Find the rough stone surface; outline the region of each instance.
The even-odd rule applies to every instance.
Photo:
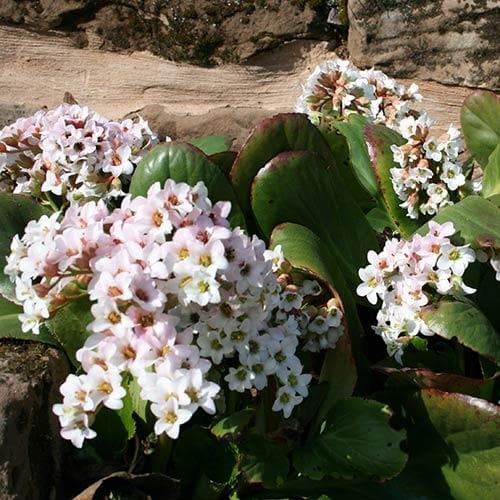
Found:
[[[327,22],[329,9],[327,0],[193,0],[1,0],[0,5],[0,21],[42,31],[53,30],[72,38],[74,44],[79,47],[91,46],[95,48],[119,51],[148,50],[153,53],[172,60],[208,64],[242,61],[255,54],[293,39],[306,38],[340,40],[345,37],[346,29]]]
[[[67,448],[60,437],[57,419],[51,412],[51,405],[60,399],[58,389],[69,371],[68,362],[62,352],[38,343],[1,340],[0,345],[0,499],[5,500],[30,500],[63,498],[61,490],[61,483],[64,452]]]
[[[424,79],[430,79],[444,83],[496,89],[500,89],[500,66],[497,61],[500,50],[499,28],[500,24],[500,1],[496,0],[349,0],[348,11],[350,22],[348,45],[350,56],[354,63],[363,67],[374,66],[396,77]]]

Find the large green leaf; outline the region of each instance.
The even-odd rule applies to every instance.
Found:
[[[472,302],[455,300],[451,301],[443,300],[438,303],[424,308],[422,316],[427,325],[434,333],[447,339],[455,338],[463,345],[500,364],[500,334],[489,321],[483,313]]]
[[[419,227],[417,222],[407,217],[405,210],[399,206],[401,202],[394,190],[392,184],[390,170],[397,166],[393,158],[393,154],[391,150],[391,145],[403,145],[406,141],[398,133],[382,125],[374,125],[370,124],[365,127],[364,132],[364,137],[368,147],[369,156],[374,174],[377,179],[388,214],[391,218],[403,237],[408,237]]]
[[[482,193],[481,193],[484,197],[488,197],[500,194],[500,143],[491,154],[486,165],[484,169],[484,174],[482,182]]]
[[[461,238],[468,244],[477,247],[483,239],[500,244],[500,209],[493,203],[479,196],[469,196],[458,203],[451,206],[446,207],[439,212],[432,220],[439,223],[444,223],[449,221],[453,222],[456,230]],[[428,233],[428,225],[426,224],[417,231],[421,234]]]
[[[442,456],[444,459],[441,468],[442,473],[448,484],[452,498],[459,500],[466,500],[479,498],[487,500],[493,500],[497,498],[500,485],[500,412],[498,406],[477,398],[461,394],[443,392],[434,389],[422,390],[421,398],[431,424],[440,436],[445,452]],[[428,453],[428,459],[431,463],[436,457]]]
[[[488,162],[488,158],[500,142],[500,97],[491,92],[483,91],[478,91],[466,98],[463,104],[461,112],[461,125],[466,144],[473,157],[483,166]]]
[[[77,350],[83,346],[90,333],[87,329],[87,325],[94,319],[90,311],[91,304],[87,297],[83,297],[68,304],[58,310],[54,317],[45,323],[52,334],[62,346],[73,364],[78,367],[78,363],[75,356]]]
[[[401,441],[405,438],[405,432],[393,429],[389,423],[392,413],[388,406],[373,400],[365,400],[358,398],[346,398],[337,402],[325,422],[322,432],[302,448],[298,448],[294,454],[294,464],[298,471],[314,479],[322,479],[325,475],[349,479],[387,479],[395,476],[403,469],[407,458],[400,448]]]
[[[22,307],[18,305],[8,301],[0,296],[0,338],[12,338],[16,339],[37,341],[57,346],[59,345],[47,329],[42,324],[39,335],[29,332],[23,332],[21,328],[21,324],[18,318],[18,315],[23,312]]]
[[[213,202],[220,201],[230,201],[232,205],[231,213],[229,218],[233,226],[245,227],[245,220],[236,200],[235,194],[230,184],[219,167],[210,161],[204,153],[190,144],[178,143],[167,143],[155,147],[141,160],[132,177],[130,188],[130,193],[134,196],[140,195],[145,196],[150,186],[158,181],[162,186],[168,178],[178,182],[184,182],[190,185],[194,185],[200,181],[204,182],[208,190],[209,196]]]
[[[344,120],[335,121],[333,125],[346,139],[349,149],[352,166],[357,177],[362,186],[376,199],[380,193],[379,185],[372,169],[367,146],[365,141],[363,132],[365,127],[369,122],[367,118],[361,115],[355,114],[351,114]]]
[[[330,149],[318,129],[312,125],[305,114],[287,113],[278,115],[264,120],[254,128],[239,152],[231,171],[232,182],[242,209],[247,213],[250,209],[250,193],[252,181],[259,170],[275,156],[282,152],[292,150],[305,150],[315,152],[321,156],[330,163],[334,161]]]
[[[21,237],[24,233],[24,230],[29,221],[38,219],[43,215],[49,215],[49,211],[32,198],[24,195],[18,195],[7,193],[0,193],[0,225],[1,229],[0,234],[0,294],[10,300],[15,301],[15,292],[13,284],[3,271],[6,264],[6,258],[10,253],[10,245],[13,237],[17,234]]]
[[[218,421],[211,429],[212,433],[219,438],[229,435],[234,435],[240,433],[251,421],[255,414],[255,409],[247,408],[231,414]]]
[[[285,256],[294,268],[303,270],[326,283],[339,294],[343,304],[347,322],[348,332],[354,346],[358,363],[367,370],[367,365],[362,353],[361,340],[363,329],[358,316],[354,299],[334,258],[328,251],[324,243],[318,236],[308,229],[297,224],[288,223],[277,226],[274,230],[271,237],[271,248],[281,244]],[[321,413],[328,412],[333,402],[339,398],[351,395],[357,379],[357,371],[352,356],[350,342],[341,338],[335,350],[326,352],[321,379],[329,383],[328,394],[321,407]]]
[[[366,257],[368,250],[378,247],[373,231],[361,210],[345,189],[341,180],[334,169],[328,169],[317,154],[305,151],[288,151],[275,157],[255,177],[252,190],[252,206],[256,220],[265,236],[269,236],[276,225],[286,222],[291,222],[307,227],[323,240],[328,250],[334,257],[338,266],[342,271],[352,291],[359,285],[358,269],[366,264]]]

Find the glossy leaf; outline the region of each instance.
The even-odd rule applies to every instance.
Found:
[[[500,480],[500,412],[498,406],[487,402],[481,399],[461,394],[448,393],[432,389],[422,391],[421,397],[429,420],[443,442],[445,452],[441,466],[442,473],[448,484],[452,498],[459,499],[477,498],[492,499],[497,497]],[[429,455],[429,459],[435,458]]]
[[[315,152],[330,163],[334,161],[330,149],[319,131],[309,120],[305,114],[288,113],[277,115],[262,121],[252,131],[239,152],[231,171],[231,177],[234,188],[242,209],[247,213],[250,209],[250,193],[252,181],[260,169],[275,156],[285,151],[296,150],[303,150]]]
[[[406,455],[400,450],[400,445],[405,436],[404,431],[397,431],[390,426],[389,421],[392,414],[388,406],[376,401],[357,398],[346,398],[337,402],[327,418],[321,433],[303,447],[296,450],[294,456],[294,464],[298,471],[313,479],[321,479],[325,476],[332,476],[347,479],[386,479],[396,476],[403,468],[406,462]]]
[[[6,258],[10,253],[10,247],[12,239],[17,233],[21,238],[24,233],[25,228],[29,221],[38,219],[43,215],[51,215],[49,211],[32,198],[24,195],[17,195],[9,193],[0,193],[0,225],[1,229],[0,234],[0,295],[12,301],[16,302],[15,291],[14,286],[9,277],[4,274],[3,270],[6,264]]]
[[[343,187],[343,183],[333,169],[328,169],[316,154],[304,151],[294,151],[280,154],[271,160],[266,167],[260,170],[254,181],[252,189],[252,207],[257,222],[265,237],[269,236],[276,225],[286,222],[291,222],[305,226],[322,239],[344,275],[352,291],[356,288],[359,282],[358,269],[366,264],[366,255],[369,250],[377,247],[375,236],[363,213]]]
[[[231,145],[232,141],[229,137],[222,135],[206,135],[189,141],[191,144],[199,149],[207,155],[213,155],[219,153],[228,151]]]
[[[368,147],[369,156],[371,163],[372,169],[377,179],[388,214],[403,237],[409,237],[418,227],[418,222],[408,218],[404,209],[399,206],[401,202],[394,190],[392,184],[390,170],[398,165],[393,160],[393,154],[391,150],[391,145],[401,145],[406,142],[398,133],[381,125],[367,125],[364,130],[364,137]]]
[[[392,220],[389,216],[386,210],[379,207],[375,207],[366,214],[366,217],[371,226],[376,232],[381,233],[387,229],[395,231],[397,230],[397,228]]]
[[[372,169],[367,146],[364,137],[364,128],[368,123],[368,119],[361,115],[355,114],[351,114],[344,120],[340,120],[333,123],[333,125],[346,139],[350,153],[351,163],[357,178],[362,186],[376,199],[380,193],[379,185]]]
[[[434,333],[447,339],[455,338],[463,345],[500,364],[500,332],[496,331],[494,327],[480,310],[471,302],[455,300],[451,301],[443,300],[435,305],[426,307],[423,311],[422,316],[427,325]]]
[[[479,196],[469,196],[458,203],[444,208],[432,219],[438,223],[453,222],[459,237],[463,239],[466,244],[470,244],[475,247],[479,246],[478,242],[482,240],[490,240],[498,245],[500,242],[500,208],[496,207],[493,203]],[[428,229],[427,224],[420,228],[418,232],[421,234],[427,233]]]
[[[463,104],[461,112],[461,126],[467,147],[475,159],[483,166],[487,163],[490,155],[498,145],[500,141],[500,97],[491,92],[483,91],[478,91],[466,98]]]
[[[74,365],[79,366],[75,356],[77,350],[83,346],[90,333],[87,329],[87,325],[94,319],[90,311],[91,304],[87,297],[83,297],[68,304],[58,310],[54,317],[49,320],[45,323],[52,334],[64,349],[69,358]]]
[[[59,344],[45,327],[41,325],[39,334],[35,334],[31,332],[23,332],[21,328],[21,324],[18,318],[19,314],[23,312],[23,307],[8,301],[0,296],[0,338],[11,338],[15,339],[36,341],[56,346],[59,346]]]
[[[500,143],[491,154],[484,169],[484,174],[482,182],[482,196],[487,197],[500,194]],[[500,114],[499,119],[500,121]]]
[[[177,182],[184,182],[192,186],[200,181],[204,182],[208,190],[209,196],[212,202],[221,201],[229,201],[233,204],[229,218],[233,226],[245,227],[245,220],[236,200],[234,192],[229,182],[219,168],[209,160],[205,154],[190,144],[172,143],[167,143],[155,147],[141,160],[132,177],[130,188],[130,193],[134,196],[140,195],[145,196],[150,186],[158,181],[162,186],[169,177]]]

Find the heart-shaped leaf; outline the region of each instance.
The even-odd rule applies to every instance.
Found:
[[[443,300],[438,303],[427,307],[423,310],[422,317],[430,329],[436,334],[447,339],[455,338],[463,345],[500,364],[500,335],[482,312],[471,302],[454,300],[452,301]]]
[[[393,188],[390,170],[397,166],[393,158],[393,154],[391,150],[391,145],[403,145],[406,141],[398,133],[384,126],[369,124],[364,128],[364,137],[368,147],[368,151],[372,169],[378,182],[387,211],[392,220],[400,232],[402,236],[406,238],[418,229],[418,222],[408,218],[404,209],[399,206],[401,202],[398,197]]]
[[[252,131],[239,152],[231,171],[232,182],[241,207],[246,214],[250,209],[250,193],[252,181],[259,170],[276,155],[285,151],[296,150],[305,150],[315,152],[331,163],[334,162],[331,151],[322,135],[316,127],[312,125],[305,114],[288,113],[277,115],[262,121]]]
[[[16,301],[14,284],[10,281],[9,277],[4,274],[3,270],[6,264],[6,258],[10,253],[10,246],[13,237],[17,234],[21,237],[24,233],[26,225],[32,220],[38,219],[43,215],[50,215],[49,211],[32,198],[24,195],[17,195],[9,193],[0,193],[0,224],[1,228],[0,235],[0,294],[12,301]]]
[[[303,151],[289,151],[274,157],[255,177],[252,189],[252,207],[257,222],[266,238],[268,238],[275,226],[285,222],[290,222],[302,225],[308,228],[324,241],[329,253],[333,256],[338,266],[342,271],[351,290],[355,290],[359,282],[358,269],[365,265],[367,252],[371,249],[376,248],[377,244],[373,231],[361,210],[350,196],[334,168],[327,168],[321,158],[314,153]]]
[[[0,338],[12,338],[16,339],[37,341],[56,346],[59,346],[59,344],[46,328],[42,324],[39,335],[29,332],[23,332],[21,328],[21,324],[18,318],[19,314],[23,312],[22,307],[18,305],[8,301],[0,296]]]
[[[132,177],[130,188],[130,193],[134,196],[140,195],[145,196],[150,186],[156,182],[163,185],[167,179],[172,179],[177,182],[184,182],[192,186],[200,181],[204,182],[208,190],[209,196],[213,202],[220,201],[230,201],[232,205],[231,213],[229,218],[233,226],[245,227],[245,221],[236,199],[233,189],[218,166],[211,162],[204,153],[192,145],[172,142],[156,146],[141,160]]]
[[[482,196],[487,197],[500,194],[500,143],[491,154],[486,165],[484,169],[484,174],[482,182],[482,190],[481,192]]]
[[[365,400],[358,398],[345,398],[336,403],[325,422],[322,432],[303,447],[295,450],[294,457],[294,464],[298,471],[314,479],[321,479],[326,475],[348,479],[387,479],[395,476],[403,469],[407,458],[400,448],[401,441],[405,438],[405,432],[393,429],[389,423],[392,414],[388,406],[373,400]]]
[[[473,157],[482,165],[486,165],[491,154],[498,145],[500,141],[500,97],[491,92],[483,91],[478,91],[466,98],[463,104],[461,112],[461,126],[466,144]]]

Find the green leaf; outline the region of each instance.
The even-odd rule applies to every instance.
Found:
[[[209,196],[212,202],[221,201],[230,201],[232,205],[231,213],[229,218],[233,226],[245,227],[245,220],[236,200],[234,192],[229,182],[219,168],[207,158],[204,153],[190,144],[166,143],[153,148],[141,161],[133,174],[129,191],[134,196],[140,195],[145,196],[150,186],[158,181],[163,186],[167,179],[172,179],[177,182],[184,182],[192,186],[200,181],[204,182],[208,190]]]
[[[190,145],[191,144],[199,149],[207,155],[212,155],[228,151],[231,145],[232,141],[229,137],[222,135],[207,135],[190,141]]]
[[[479,247],[482,240],[487,240],[500,245],[500,209],[487,200],[479,196],[469,196],[456,204],[443,208],[432,220],[441,224],[449,221],[453,223],[457,232],[466,244],[470,244],[474,247]],[[418,230],[419,234],[425,234],[429,231],[427,223]]]
[[[302,270],[314,276],[327,284],[340,295],[346,317],[349,335],[352,340],[358,364],[362,366],[367,371],[367,364],[362,353],[361,340],[363,329],[358,316],[354,299],[334,258],[328,251],[323,241],[309,229],[296,224],[287,223],[277,226],[274,230],[271,237],[271,248],[281,245],[285,256],[294,268]],[[329,383],[328,396],[322,406],[321,414],[330,409],[332,403],[339,397],[351,395],[357,379],[357,370],[353,362],[350,344],[341,339],[336,350],[327,352],[321,377]]]
[[[122,454],[126,447],[130,436],[129,427],[130,421],[122,416],[119,412],[102,406],[96,415],[95,421],[91,426],[97,433],[97,437],[85,443],[84,446],[89,446],[95,450],[105,460],[115,460]]]
[[[242,471],[248,483],[261,483],[268,487],[273,487],[282,485],[286,480],[289,469],[289,463],[284,450],[279,446],[269,441],[261,435],[253,433],[245,436],[240,443],[239,449],[242,455],[240,465]]]
[[[8,277],[4,274],[3,270],[6,264],[6,258],[10,253],[10,247],[13,237],[17,234],[21,237],[24,233],[25,228],[29,221],[38,219],[43,215],[51,215],[49,211],[32,198],[24,195],[18,195],[7,193],[0,193],[0,225],[1,229],[0,234],[0,295],[12,301],[16,302],[15,287]]]
[[[140,397],[141,388],[136,379],[132,378],[128,385],[128,394],[131,400],[132,406],[134,412],[143,422],[147,422],[147,410],[148,402]]]
[[[18,318],[18,315],[23,312],[23,307],[8,301],[0,296],[0,338],[11,338],[25,340],[30,340],[44,343],[56,346],[60,346],[58,343],[53,337],[44,325],[41,325],[39,334],[35,334],[30,332],[23,332],[21,328],[21,324]]]
[[[197,426],[182,430],[179,440],[176,445],[174,456],[174,462],[182,480],[189,483],[203,473],[209,479],[218,483],[226,483],[230,481],[233,476],[236,465],[236,457],[232,446],[228,443],[218,439],[207,429]]]
[[[452,498],[457,499],[470,499],[479,498],[492,500],[498,497],[498,490],[500,483],[500,414],[498,406],[477,398],[461,394],[448,393],[432,389],[422,391],[421,396],[430,422],[441,438],[444,450],[443,457],[445,462],[441,464],[441,471],[448,484]],[[432,460],[433,456],[428,454],[428,459]]]
[[[276,225],[286,222],[299,224],[308,228],[324,241],[326,247],[335,259],[338,266],[342,271],[352,291],[359,285],[358,269],[366,264],[366,255],[369,250],[377,247],[375,236],[364,215],[346,190],[335,169],[328,169],[317,154],[305,151],[288,151],[275,157],[255,177],[252,190],[252,206],[256,220],[265,236],[269,236]]]
[[[213,426],[211,430],[213,434],[220,438],[228,435],[229,434],[235,434],[239,433],[248,425],[255,414],[255,409],[245,409],[234,413],[220,420]]]
[[[451,339],[455,338],[462,344],[467,347],[500,364],[500,333],[495,330],[493,326],[486,317],[472,302],[460,301],[456,300],[452,301],[443,300],[435,305],[427,306],[422,313],[422,317],[426,324],[434,333],[447,339]]]
[[[334,121],[333,126],[346,138],[349,149],[352,166],[359,182],[374,198],[378,198],[380,191],[377,180],[372,169],[367,146],[365,141],[363,132],[365,127],[370,121],[362,115],[352,114],[345,120]]]
[[[252,181],[257,173],[267,162],[280,153],[292,150],[304,150],[315,152],[331,163],[334,162],[330,148],[317,128],[311,124],[306,115],[294,113],[284,113],[264,120],[254,128],[239,152],[231,171],[232,182],[241,207],[246,214],[250,211],[250,193]]]
[[[213,163],[218,166],[221,171],[228,180],[230,179],[230,173],[231,169],[236,157],[236,153],[233,151],[227,151],[218,153],[209,156],[209,160]]]
[[[117,411],[127,435],[127,440],[132,438],[136,432],[136,426],[133,415],[134,413],[134,403],[131,395],[129,392],[130,383],[126,384],[127,393],[123,399],[123,407]]]
[[[368,145],[369,155],[373,171],[377,179],[388,214],[404,238],[409,237],[418,227],[418,222],[408,218],[404,209],[399,206],[401,202],[398,197],[393,188],[391,178],[390,169],[396,167],[391,149],[391,145],[403,145],[406,141],[398,133],[382,125],[374,125],[370,124],[365,127],[364,132],[364,138]]]
[[[489,157],[488,162],[484,169],[484,174],[482,182],[482,196],[487,197],[500,194],[500,143],[491,154]]]
[[[45,323],[52,334],[62,346],[74,366],[79,366],[75,356],[77,350],[83,346],[90,333],[87,329],[87,325],[94,319],[90,311],[91,303],[87,297],[83,297],[68,304],[58,310],[54,317],[49,320]]]
[[[400,448],[401,441],[406,437],[404,431],[397,431],[388,424],[392,414],[388,406],[373,400],[365,400],[358,398],[345,398],[336,403],[326,420],[322,432],[303,447],[296,450],[294,454],[294,464],[298,471],[313,479],[321,479],[327,475],[348,479],[387,479],[395,476],[403,469],[407,458]]]
[[[413,368],[405,368],[375,367],[376,370],[389,375],[387,385],[391,387],[400,386],[408,386],[416,388],[434,388],[448,392],[457,392],[489,400],[492,397],[496,379],[492,378],[486,380],[480,379],[475,379],[452,373],[440,373],[424,368],[417,369]]]
[[[500,98],[491,92],[483,91],[478,91],[466,98],[463,104],[461,112],[461,126],[466,144],[473,157],[483,166],[488,162],[488,158],[500,142]]]
[[[389,229],[395,231],[397,230],[397,228],[389,216],[386,210],[379,207],[375,207],[366,214],[366,217],[371,226],[376,232],[381,233],[388,228]]]

